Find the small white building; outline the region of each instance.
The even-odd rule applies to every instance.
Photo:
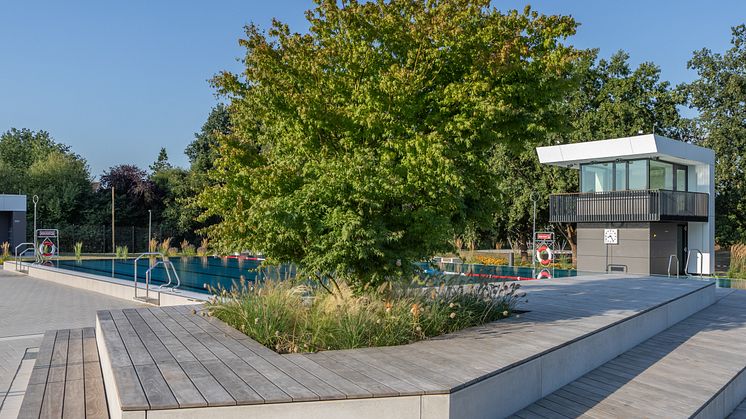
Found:
[[[550,222],[577,223],[577,246],[578,270],[595,272],[606,271],[619,271],[642,274],[675,274],[677,265],[680,273],[712,274],[714,270],[714,175],[715,155],[712,150],[653,134],[536,148],[540,163],[578,170],[580,175],[580,192],[550,196]]]

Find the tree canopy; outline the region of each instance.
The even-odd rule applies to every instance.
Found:
[[[746,25],[740,25],[732,28],[731,48],[723,54],[713,52],[706,48],[695,52],[692,59],[688,63],[688,67],[698,73],[698,79],[681,87],[691,106],[699,111],[699,116],[693,120],[698,143],[715,151],[717,160],[715,177],[716,191],[716,240],[723,245],[746,240],[746,222],[743,218],[746,208]]]
[[[276,20],[266,34],[255,25],[246,27],[244,70],[240,75],[224,72],[213,80],[219,92],[230,100],[234,135],[221,141],[220,155],[214,177],[222,182],[201,195],[201,201],[208,209],[206,215],[220,215],[223,220],[208,231],[224,247],[261,250],[277,262],[296,262],[311,272],[369,282],[410,272],[412,262],[452,248],[453,234],[471,222],[481,226],[491,222],[499,201],[490,155],[497,144],[516,146],[544,137],[562,122],[556,106],[572,85],[568,73],[582,54],[560,41],[575,32],[576,22],[568,16],[545,16],[529,10],[500,13],[484,1],[443,1],[425,2],[401,0],[366,2],[328,0],[306,15],[311,25],[307,34],[291,33],[288,27]]]

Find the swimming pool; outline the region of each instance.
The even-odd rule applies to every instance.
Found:
[[[208,292],[207,286],[215,288],[219,286],[229,289],[243,277],[246,281],[253,282],[257,277],[282,279],[293,276],[295,271],[291,266],[283,266],[258,269],[262,261],[244,258],[198,257],[170,258],[181,281],[180,289],[204,293]],[[456,263],[433,265],[423,263],[418,265],[424,269],[427,274],[434,275],[441,271],[448,275],[458,275],[470,282],[485,280],[514,280],[533,279],[531,267],[519,267],[461,264]],[[58,268],[132,281],[134,277],[134,259],[88,259],[79,261],[71,260],[58,260],[53,262]],[[153,270],[150,283],[157,286],[167,282],[166,272],[161,266]],[[138,261],[138,282],[144,281],[149,261],[145,258]],[[553,273],[555,277],[567,277],[577,275],[574,270],[557,270]]]

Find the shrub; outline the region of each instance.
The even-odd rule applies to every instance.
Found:
[[[121,259],[127,259],[128,255],[128,247],[126,246],[117,246],[115,250],[116,258]]]
[[[507,259],[502,258],[498,257],[483,255],[475,255],[472,262],[478,264],[498,266],[507,265],[508,263]]]
[[[81,242],[76,242],[74,245],[74,249],[75,259],[78,260],[78,261],[82,259],[82,253],[83,243]]]
[[[735,244],[731,246],[730,253],[730,264],[728,274],[729,278],[737,278],[746,279],[746,244]]]
[[[404,287],[398,287],[389,283],[379,290],[368,289],[356,293],[343,282],[330,293],[321,288],[293,282],[270,280],[255,286],[242,281],[229,291],[225,289],[213,289],[213,296],[207,306],[208,313],[224,321],[266,346],[280,353],[307,352],[377,346],[400,345],[490,322],[510,316],[520,297],[518,282],[486,283],[471,285],[454,285],[442,281],[439,285],[414,283]]]
[[[190,244],[188,240],[184,239],[180,244],[181,250],[183,256],[195,256],[196,253],[194,245]]]
[[[203,257],[207,256],[208,250],[208,245],[209,243],[207,238],[203,238],[201,241],[200,247],[196,249],[196,252],[198,256]]]
[[[2,257],[5,259],[9,257],[10,255],[10,246],[9,242],[5,241],[7,242],[3,242],[1,246],[0,244],[0,248],[2,249]]]

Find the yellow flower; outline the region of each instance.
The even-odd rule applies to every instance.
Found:
[[[456,317],[456,312],[452,312],[449,317],[452,319]]]
[[[419,304],[415,303],[416,304],[413,304],[411,309],[410,310],[411,314],[416,317],[418,317],[420,312],[420,308]]]
[[[455,307],[454,303],[450,303],[449,306],[449,308],[454,308]]]
[[[507,316],[506,317],[510,314],[509,313],[507,310],[503,312],[503,316]]]

